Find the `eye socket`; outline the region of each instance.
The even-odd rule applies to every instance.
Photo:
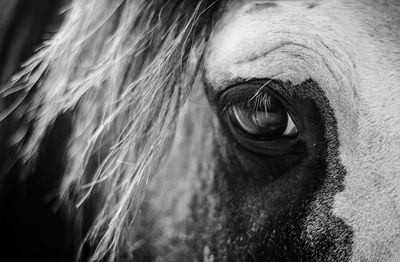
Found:
[[[235,86],[230,88],[220,97],[219,104],[224,106],[221,112],[222,117],[230,132],[237,141],[245,147],[253,151],[264,154],[271,155],[288,153],[295,140],[299,132],[287,103],[276,90],[273,90],[259,83],[247,83]]]

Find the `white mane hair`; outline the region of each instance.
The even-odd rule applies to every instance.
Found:
[[[200,75],[202,55],[205,48],[217,1],[200,0],[196,1],[128,0],[74,0],[66,10],[65,20],[59,31],[37,51],[35,55],[25,64],[21,72],[14,76],[7,90],[3,91],[3,95],[20,92],[24,93],[12,107],[1,115],[2,120],[12,113],[17,111],[27,117],[33,127],[32,135],[23,141],[19,138],[26,136],[26,127],[21,127],[14,138],[15,143],[21,143],[20,159],[33,168],[42,139],[59,115],[69,112],[73,118],[73,126],[65,161],[66,168],[59,194],[61,199],[69,204],[73,214],[95,190],[101,192],[99,202],[99,212],[86,239],[95,242],[96,249],[91,259],[95,261],[107,257],[112,261],[127,236],[126,231],[135,216],[143,187],[147,182],[150,174],[154,173],[168,151],[175,128],[177,116],[190,91]],[[95,161],[95,172],[88,172],[89,161]],[[33,97],[28,104],[24,104],[28,95]]]

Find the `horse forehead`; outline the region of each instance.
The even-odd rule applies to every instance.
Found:
[[[295,82],[301,82],[308,78],[314,79],[324,90],[336,116],[339,138],[339,158],[347,172],[344,183],[345,189],[335,196],[334,214],[348,223],[354,231],[353,248],[353,260],[375,261],[379,260],[388,261],[400,256],[400,113],[400,70],[400,40],[399,1],[331,1],[238,1],[234,3],[220,23],[212,37],[210,47],[206,57],[206,79],[216,88],[221,88],[238,79],[259,78],[273,78]],[[309,6],[313,2],[317,6]]]
[[[399,49],[398,45],[400,37],[400,2],[391,1],[349,0],[331,0],[315,1],[297,0],[293,1],[283,0],[279,1],[232,1],[228,6],[224,16],[220,20],[212,38],[213,40],[206,59],[207,63],[206,69],[215,75],[207,75],[214,81],[215,86],[221,86],[231,77],[249,78],[258,76],[267,77],[265,68],[260,67],[260,63],[242,63],[248,60],[261,61],[256,57],[264,55],[278,46],[280,42],[289,41],[307,45],[320,52],[324,50],[315,46],[318,41],[329,44],[328,46],[353,55],[352,59],[358,58],[351,53],[359,51],[360,45],[360,40],[364,40],[363,44],[386,45],[386,49],[374,50],[381,58],[399,60],[398,56],[392,54]],[[287,76],[288,80],[296,81],[296,76]],[[305,76],[303,72],[297,81],[301,82]],[[282,61],[280,56],[277,60]],[[362,57],[363,53],[357,56]],[[298,70],[295,75],[299,75]]]

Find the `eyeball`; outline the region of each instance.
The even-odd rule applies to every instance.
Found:
[[[264,140],[268,140],[280,137],[293,137],[297,135],[298,131],[291,116],[283,104],[277,99],[265,93],[259,95],[250,101],[237,103],[230,106],[228,110],[228,120],[233,128],[238,130],[232,130],[253,139]]]

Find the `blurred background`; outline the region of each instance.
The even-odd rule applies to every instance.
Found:
[[[41,155],[46,155],[46,161],[39,161],[34,172],[27,175],[16,155],[19,146],[9,146],[9,139],[19,126],[24,124],[29,132],[29,123],[12,113],[6,120],[0,122],[0,261],[72,261],[74,248],[72,238],[76,237],[68,229],[68,223],[65,219],[61,208],[57,209],[54,201],[51,197],[60,182],[62,159],[51,153],[64,146],[66,142],[62,136],[52,136],[53,132],[68,130],[68,121],[61,118],[57,120],[52,131],[47,134],[45,146],[39,151]],[[56,32],[63,20],[62,10],[68,5],[68,0],[0,0],[0,87],[3,92],[10,79],[41,45]],[[16,93],[8,97],[1,96],[0,103],[0,110],[4,112],[10,105],[14,103],[20,94]],[[32,96],[27,96],[28,101]],[[24,178],[21,174],[25,174]]]

